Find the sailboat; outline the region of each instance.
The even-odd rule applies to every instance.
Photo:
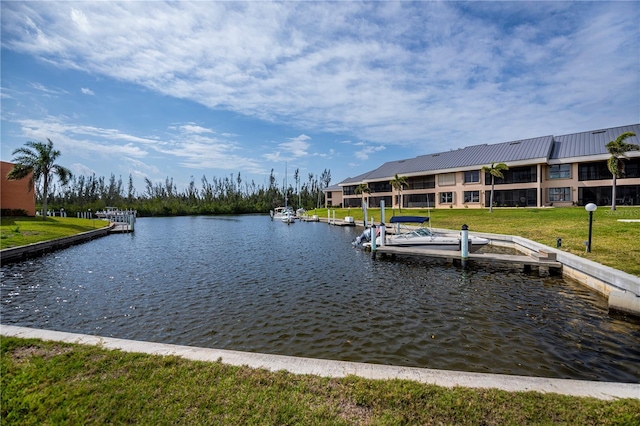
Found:
[[[292,208],[288,206],[287,183],[287,166],[285,163],[285,186],[284,184],[285,192],[285,203],[284,207],[278,207],[270,212],[271,218],[272,219],[280,220],[285,223],[290,224],[295,223],[296,215]]]

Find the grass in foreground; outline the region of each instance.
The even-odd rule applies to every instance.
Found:
[[[216,362],[211,363],[191,361],[176,357],[166,357],[110,351],[97,347],[3,337],[0,342],[1,417],[3,425],[78,424],[215,424],[234,425],[243,424],[366,425],[387,424],[391,425],[412,424],[505,425],[540,424],[611,425],[640,424],[640,400],[628,399],[610,401],[531,392],[509,392],[494,390],[452,389],[402,380],[368,380],[352,376],[340,380],[231,366]]]
[[[556,238],[562,238],[562,250],[640,277],[640,223],[619,222],[618,219],[640,219],[640,207],[620,207],[615,212],[606,207],[599,207],[593,216],[592,252],[586,253],[584,242],[588,240],[589,215],[583,207],[543,208],[539,209],[519,208],[494,209],[493,214],[487,209],[430,209],[403,209],[402,213],[385,208],[385,216],[387,223],[392,215],[417,215],[426,216],[430,214],[432,227],[459,230],[463,224],[468,224],[470,231],[514,235],[523,237],[551,247],[556,247]],[[359,222],[363,217],[361,209],[336,209],[336,219],[352,216]],[[373,216],[376,223],[380,223],[381,213],[380,209],[369,209],[368,218]],[[327,218],[327,210],[315,210],[320,218]]]
[[[40,217],[2,217],[0,223],[0,249],[16,247],[49,240],[75,235],[84,232],[108,226],[108,222],[99,220],[71,218],[49,217],[45,220]]]

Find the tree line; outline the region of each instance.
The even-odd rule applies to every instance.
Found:
[[[112,173],[108,179],[91,175],[73,176],[68,169],[55,163],[61,152],[53,148],[53,143],[49,138],[47,143],[27,142],[24,147],[15,150],[14,167],[8,175],[9,180],[23,179],[33,173],[28,185],[35,187],[37,208],[41,211],[55,212],[58,216],[63,208],[68,217],[78,213],[102,211],[108,206],[137,211],[139,216],[166,216],[222,214],[266,213],[278,206],[287,205],[308,210],[321,207],[324,202],[323,189],[329,186],[331,179],[330,170],[326,169],[320,175],[308,174],[308,180],[303,181],[298,168],[294,173],[295,186],[286,182],[279,186],[272,168],[266,185],[259,185],[252,181],[244,181],[239,172],[222,178],[214,177],[210,180],[204,174],[197,185],[193,176],[185,190],[179,191],[172,178],[166,178],[164,182],[153,182],[146,177],[142,191],[135,188],[131,174],[126,184]],[[54,175],[59,179],[54,181]]]
[[[139,216],[168,216],[222,214],[266,213],[278,206],[287,205],[308,210],[322,206],[324,202],[323,189],[329,186],[331,179],[330,171],[325,169],[319,177],[310,172],[307,181],[301,181],[298,169],[294,174],[294,183],[279,185],[272,169],[266,185],[257,185],[254,180],[244,181],[239,173],[223,177],[208,178],[204,174],[197,184],[193,176],[184,190],[180,191],[172,178],[166,178],[164,182],[153,182],[146,177],[144,181],[144,188],[140,191],[133,185],[133,177],[129,175],[127,183],[112,173],[108,179],[101,176],[73,176],[64,184],[59,182],[49,187],[46,202],[50,210],[58,212],[62,208],[70,217],[78,212],[99,211],[108,206],[136,210]],[[44,206],[43,192],[36,185],[36,202]]]

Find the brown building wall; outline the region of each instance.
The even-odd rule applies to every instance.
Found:
[[[12,209],[16,210],[20,209],[26,211],[28,215],[35,216],[35,192],[33,186],[29,191],[28,184],[30,176],[20,180],[8,180],[6,175],[10,172],[14,165],[10,163],[2,161],[0,164],[0,208],[5,209]]]

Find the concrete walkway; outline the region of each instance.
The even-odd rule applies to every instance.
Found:
[[[460,386],[472,388],[494,388],[512,392],[533,391],[603,399],[629,398],[640,399],[640,384],[620,383],[572,380],[475,373],[428,369],[327,360],[193,347],[95,336],[4,325],[0,325],[0,335],[100,346],[104,348],[157,355],[173,355],[193,360],[206,361],[221,361],[226,364],[267,369],[273,371],[285,370],[297,374],[308,374],[337,378],[353,375],[370,379],[405,379],[448,387]]]

